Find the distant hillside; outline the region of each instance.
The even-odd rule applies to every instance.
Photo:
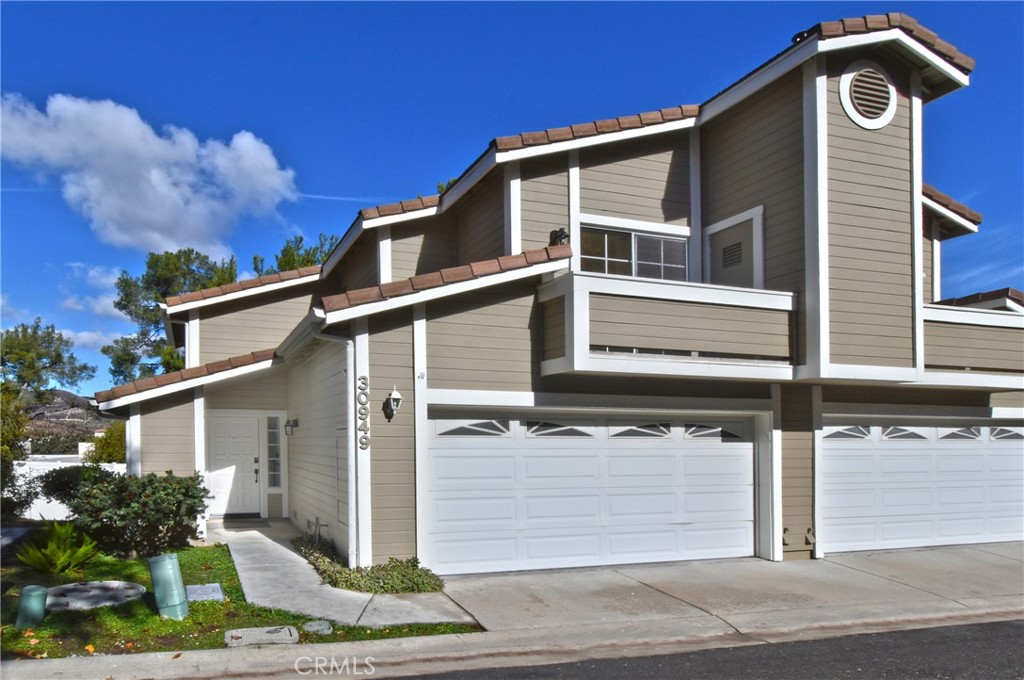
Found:
[[[63,390],[54,390],[50,401],[45,403],[37,402],[28,404],[27,409],[30,419],[28,427],[31,436],[36,439],[44,435],[71,435],[82,441],[90,441],[95,432],[104,430],[112,423],[113,419],[102,417],[97,407],[91,406],[88,398]]]

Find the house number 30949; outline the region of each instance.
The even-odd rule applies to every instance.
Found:
[[[369,407],[368,380],[367,376],[359,376],[357,379],[357,394],[356,392],[357,416],[358,421],[357,429],[359,433],[358,440],[358,445],[361,450],[369,449],[370,443]]]

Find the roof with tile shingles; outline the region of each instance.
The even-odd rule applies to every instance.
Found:
[[[249,279],[175,296],[168,297],[165,302],[168,307],[176,306],[182,304],[226,295],[238,292],[302,278],[319,276],[321,270],[321,266],[312,266],[266,275],[253,279]]]
[[[981,213],[975,211],[938,190],[934,186],[927,184],[922,184],[922,194],[956,214],[977,225],[981,223],[983,218]]]

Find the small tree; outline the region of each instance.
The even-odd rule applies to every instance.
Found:
[[[3,331],[0,347],[0,366],[5,390],[27,390],[45,401],[50,395],[51,386],[55,383],[66,388],[75,387],[82,381],[91,379],[95,374],[95,367],[79,361],[72,351],[73,343],[52,325],[42,326],[42,320],[37,317],[32,325],[20,324],[11,329]]]
[[[17,394],[8,390],[0,390],[0,487],[5,498],[14,487],[14,461],[25,458],[24,444],[27,438],[26,428],[28,418],[23,405]]]
[[[95,464],[108,463],[126,463],[126,427],[124,421],[116,421],[107,428],[102,435],[96,436],[93,441],[93,449],[84,455],[86,462]]]

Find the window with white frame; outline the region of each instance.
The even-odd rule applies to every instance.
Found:
[[[672,281],[687,281],[687,238],[663,236],[589,227],[581,227],[581,267],[582,271]]]
[[[282,487],[281,446],[281,439],[280,418],[276,416],[268,416],[266,420],[267,430],[267,482],[269,488]]]

